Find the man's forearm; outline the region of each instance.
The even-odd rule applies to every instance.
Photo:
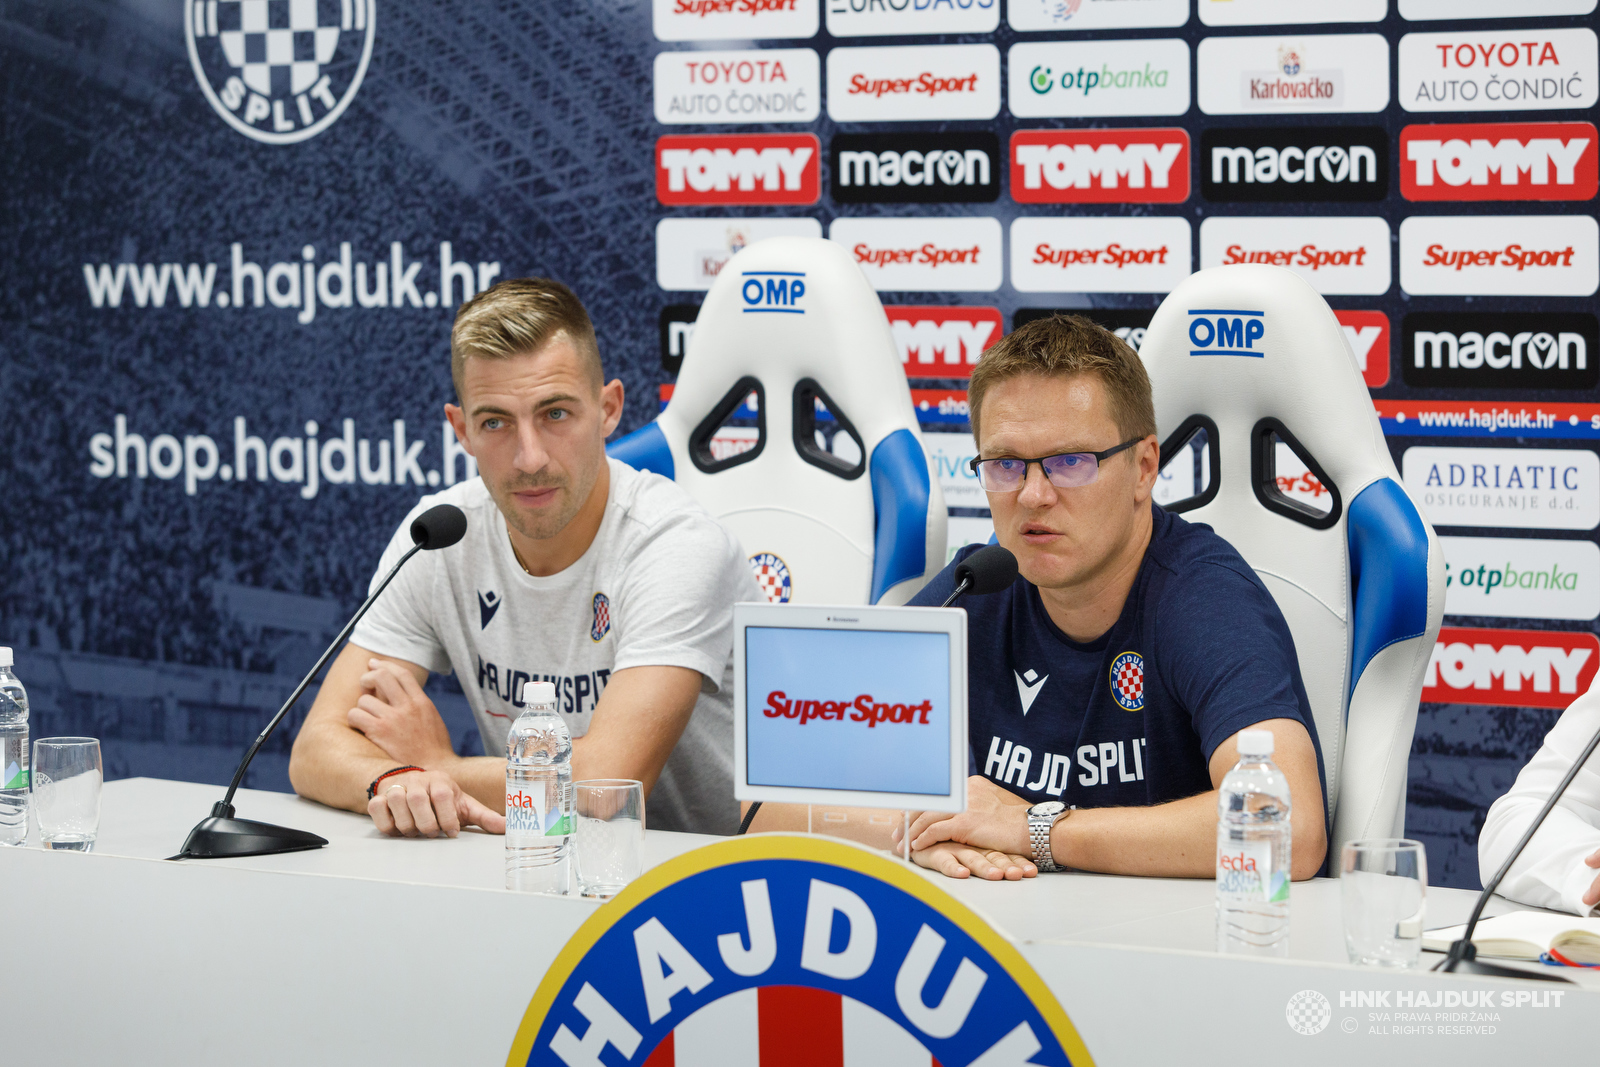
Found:
[[[1214,876],[1217,795],[1214,791],[1155,806],[1079,809],[1055,824],[1050,840],[1056,863],[1085,871],[1129,875],[1202,878]]]
[[[426,769],[444,771],[452,776],[465,792],[493,811],[504,814],[505,804],[505,780],[507,761],[502,757],[480,756],[476,757],[460,757],[447,764]],[[574,780],[579,780],[579,776],[574,772]]]
[[[396,762],[380,748],[357,731],[334,723],[306,724],[292,751],[289,771],[292,785],[298,794],[329,806],[366,814],[368,801],[365,788],[377,776],[396,766]]]

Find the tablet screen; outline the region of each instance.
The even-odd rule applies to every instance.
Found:
[[[749,785],[936,795],[950,792],[950,637],[945,633],[764,627],[750,626],[745,631],[747,778]]]

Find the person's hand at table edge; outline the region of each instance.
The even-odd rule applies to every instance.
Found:
[[[953,841],[941,841],[926,849],[913,849],[911,859],[919,866],[937,871],[949,877],[959,879],[975,876],[989,881],[1008,880],[1014,881],[1038,876],[1038,869],[1030,859],[996,850],[979,849]]]
[[[368,812],[379,831],[390,836],[418,837],[457,836],[463,826],[476,826],[492,834],[504,834],[506,817],[493,811],[465,792],[450,774],[438,771],[411,771],[386,778],[368,803]]]
[[[930,812],[915,813],[910,826],[912,858],[918,864],[955,878],[973,874],[992,880],[1016,880],[1037,875],[1038,869],[1031,859],[1032,849],[1027,822],[1028,802],[978,775],[968,778],[968,801],[966,810],[958,814]],[[896,828],[891,836],[899,844],[902,830]]]

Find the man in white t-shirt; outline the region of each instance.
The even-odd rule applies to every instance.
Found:
[[[331,667],[291,751],[290,778],[299,795],[369,815],[384,834],[452,837],[467,824],[502,833],[506,742],[529,680],[551,680],[573,737],[573,778],[631,778],[643,781],[652,828],[727,834],[737,829],[738,807],[732,795],[731,605],[762,598],[738,543],[675,483],[607,458],[603,444],[623,412],[623,385],[604,381],[593,327],[580,302],[564,285],[536,278],[499,283],[461,307],[452,332],[452,375],[460,404],[444,407],[459,439],[478,464],[480,477],[422,499],[401,524],[377,568],[374,585],[411,544],[406,531],[414,515],[438,503],[453,503],[467,514],[468,533],[456,547],[415,557],[376,602]],[[453,751],[448,730],[422,688],[430,672],[453,671],[469,700],[488,756],[462,758]]]
[[[1498,894],[1522,903],[1587,916],[1600,916],[1600,755],[1599,751],[1586,763],[1501,883]],[[1522,769],[1511,789],[1492,804],[1479,837],[1480,878],[1485,885],[1493,878],[1600,727],[1600,683],[1600,678],[1564,711],[1530,762]]]

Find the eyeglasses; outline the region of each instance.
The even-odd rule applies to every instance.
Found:
[[[1067,453],[1034,459],[1012,458],[974,459],[968,464],[986,492],[1012,492],[1020,490],[1025,482],[1029,465],[1038,463],[1052,486],[1059,488],[1081,487],[1095,482],[1101,462],[1137,444],[1142,438],[1134,438],[1104,451]]]

